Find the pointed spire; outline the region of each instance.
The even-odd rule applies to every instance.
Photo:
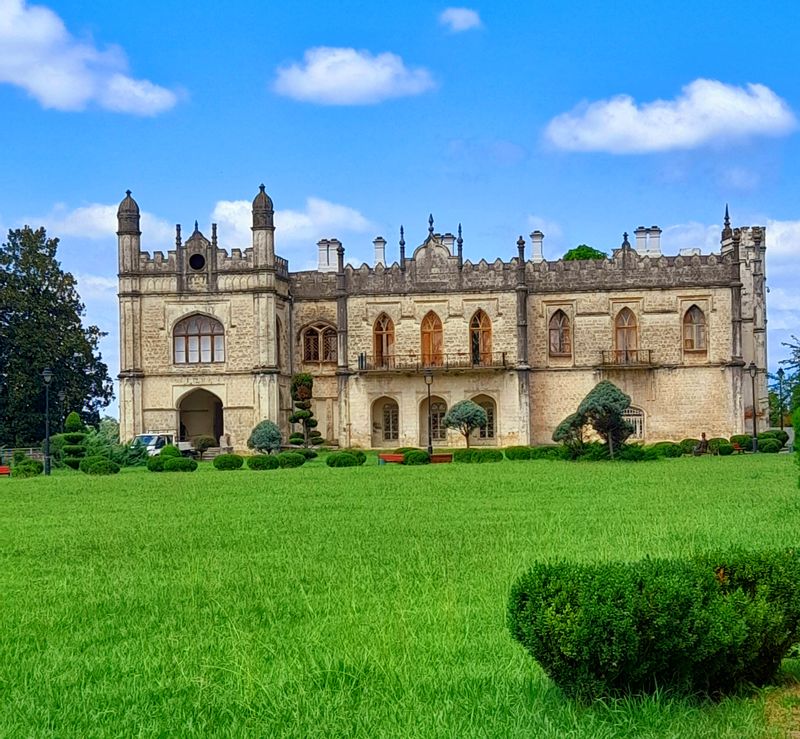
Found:
[[[628,233],[624,231],[623,236],[623,240],[622,247],[625,248],[630,248],[630,244],[628,238]]]
[[[730,227],[730,221],[728,205],[726,202],[724,220],[724,225],[725,229],[731,228]]]
[[[400,227],[400,238],[399,242],[400,250],[400,266],[401,270],[405,270],[405,248],[404,229],[402,225]]]
[[[463,248],[462,227],[459,222],[458,228],[457,247],[458,268],[460,271],[463,267]]]
[[[199,230],[198,222],[199,221],[195,220],[194,227],[194,231],[196,234]]]
[[[429,234],[429,236],[432,236],[434,232],[434,220],[432,214],[429,214],[428,224],[429,224],[428,230]]]

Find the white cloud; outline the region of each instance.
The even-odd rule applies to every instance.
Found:
[[[314,197],[309,197],[306,202],[306,207],[303,211],[291,210],[277,210],[274,217],[276,229],[276,242],[280,243],[296,241],[314,242],[325,237],[336,237],[340,232],[363,233],[375,228],[358,210]],[[218,201],[212,214],[212,219],[218,223],[220,243],[242,248],[251,245],[252,205],[250,201],[241,201]]]
[[[572,111],[553,118],[545,128],[545,137],[558,148],[573,151],[596,151],[617,154],[631,154],[695,148],[712,143],[761,135],[776,136],[787,134],[796,127],[797,121],[787,103],[766,86],[759,84],[748,84],[742,88],[714,80],[697,79],[684,87],[680,95],[672,100],[659,100],[638,104],[629,94],[591,103],[585,102]]]
[[[664,254],[678,254],[681,249],[688,248],[700,248],[703,253],[708,253],[714,251],[719,251],[721,231],[721,226],[714,224],[708,225],[692,221],[687,223],[670,225],[664,228],[661,238],[661,249]],[[631,242],[635,244],[634,238],[631,233]]]
[[[456,33],[479,28],[483,25],[477,11],[468,8],[460,7],[448,7],[439,16],[439,22],[451,32]]]
[[[429,72],[423,68],[407,68],[400,56],[387,52],[374,55],[367,51],[344,48],[318,47],[305,51],[303,63],[293,63],[278,69],[274,90],[278,93],[297,100],[327,105],[354,105],[373,104],[392,98],[421,94],[433,88],[434,82]]]
[[[78,284],[78,291],[82,300],[89,302],[107,303],[111,302],[116,305],[117,298],[118,282],[117,278],[107,276],[75,273]]]
[[[800,266],[800,220],[792,221],[784,221],[768,219],[766,224],[767,252],[768,261],[782,262]]]
[[[559,223],[553,220],[534,214],[527,217],[528,228],[532,230],[540,230],[545,236],[544,247],[546,250],[548,244],[559,245],[563,238],[563,231]]]
[[[121,48],[113,45],[101,50],[89,41],[81,41],[71,35],[58,15],[44,6],[27,4],[24,0],[0,0],[0,81],[22,88],[44,107],[67,111],[83,110],[91,104],[117,112],[146,116],[155,115],[175,106],[178,98],[176,93],[149,81],[128,76],[126,57]]]

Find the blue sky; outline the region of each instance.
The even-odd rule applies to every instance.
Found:
[[[208,235],[212,219],[218,221],[222,247],[247,247],[249,203],[263,181],[276,204],[277,249],[297,269],[312,266],[319,237],[339,237],[352,261],[370,260],[375,235],[388,239],[387,256],[394,261],[400,224],[412,248],[425,237],[429,211],[440,232],[463,225],[466,257],[510,258],[518,236],[540,227],[548,259],[581,242],[609,251],[638,225],[660,225],[665,253],[687,247],[716,248],[726,202],[735,226],[767,225],[770,367],[786,354],[780,342],[800,331],[800,189],[800,98],[799,3],[639,2],[626,7],[586,2],[472,3],[466,6],[424,2],[187,3],[141,1],[135,4],[0,1],[0,109],[3,113],[0,228],[42,224],[61,240],[63,265],[77,275],[90,320],[110,333],[102,348],[113,375],[117,370],[115,207],[129,187],[143,210],[143,248],[166,251],[173,243],[175,222],[190,229],[195,219]]]

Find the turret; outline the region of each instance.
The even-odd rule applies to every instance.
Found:
[[[118,249],[119,273],[134,271],[138,267],[141,235],[140,226],[140,212],[138,204],[131,196],[131,191],[127,190],[126,195],[119,205],[117,214],[118,222]]]
[[[273,201],[266,192],[264,184],[260,184],[259,192],[253,200],[252,209],[252,223],[254,263],[256,267],[274,267],[275,263],[274,232],[274,216]]]

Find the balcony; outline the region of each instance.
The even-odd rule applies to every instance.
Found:
[[[364,353],[358,355],[357,372],[408,373],[420,373],[428,369],[434,372],[461,371],[477,371],[489,369],[512,369],[512,364],[506,352],[483,353],[479,356],[473,356],[467,352],[436,355],[432,357],[423,357],[415,354],[401,355],[393,355],[382,357],[371,356]]]
[[[652,361],[651,350],[647,349],[625,349],[623,350],[614,350],[602,351],[600,366],[602,368],[636,369],[649,368],[654,366]]]

